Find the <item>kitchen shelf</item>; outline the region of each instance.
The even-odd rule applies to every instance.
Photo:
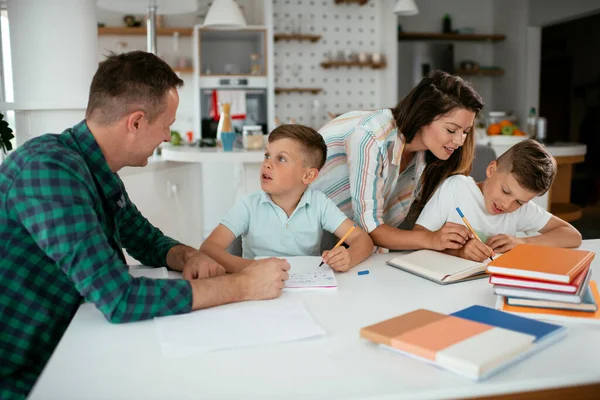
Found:
[[[357,3],[362,6],[368,3],[368,0],[335,0],[335,4],[353,3]]]
[[[346,61],[327,61],[321,63],[321,66],[326,69],[332,68],[347,67],[363,67],[375,69],[382,69],[387,66],[386,62],[375,63],[373,62]]]
[[[292,93],[306,93],[315,94],[315,95],[319,93],[324,89],[320,88],[288,88],[276,87],[275,90],[275,94]]]
[[[278,34],[274,34],[274,40],[275,42],[283,40],[289,41],[293,40],[298,41],[309,41],[314,43],[315,42],[319,41],[321,39],[321,35],[305,34],[294,34],[276,33]]]
[[[436,41],[482,41],[497,42],[505,40],[505,35],[501,34],[454,34],[438,33],[416,32],[402,32],[398,34],[398,40],[401,41],[427,40]]]
[[[98,27],[98,35],[146,35],[147,32],[145,27]],[[166,28],[157,28],[155,33],[159,36],[171,36],[177,32],[182,36],[192,36],[193,28],[179,27],[170,27]]]
[[[481,69],[474,71],[468,70],[464,70],[458,69],[454,71],[455,75],[466,76],[503,76],[504,74],[504,69],[498,68],[500,69]]]
[[[193,73],[194,72],[194,68],[192,67],[188,67],[186,68],[173,68],[174,71],[178,73],[189,74]]]

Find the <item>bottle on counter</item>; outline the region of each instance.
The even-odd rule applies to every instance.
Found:
[[[528,136],[531,138],[535,138],[536,136],[536,126],[537,124],[536,111],[535,107],[531,107],[531,108],[528,115],[526,128]]]
[[[539,142],[542,143],[546,143],[547,141],[547,123],[546,118],[540,117],[537,120],[536,126],[537,126],[535,139]]]
[[[243,147],[248,150],[262,150],[264,145],[264,139],[263,135],[262,126],[258,125],[244,125],[243,128]]]
[[[229,132],[234,132],[232,125],[231,114],[230,115],[231,107],[231,103],[221,103],[221,111],[216,134],[216,143],[217,147],[222,147],[222,133]]]

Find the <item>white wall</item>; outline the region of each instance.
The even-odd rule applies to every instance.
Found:
[[[505,75],[494,79],[494,106],[499,110],[514,110],[518,118],[518,122],[524,130],[528,109],[533,106],[537,108],[537,104],[527,104],[536,98],[528,95],[528,62],[535,63],[534,59],[528,58],[530,52],[540,52],[539,45],[534,42],[528,43],[528,3],[521,0],[498,0],[493,3],[493,13],[494,17],[493,24],[495,30],[506,35],[506,40],[495,45],[494,64],[502,65],[505,69]],[[536,92],[540,91],[533,86],[529,90]],[[535,81],[534,77],[530,78]]]
[[[529,0],[529,7],[530,11],[528,20],[529,26],[544,26],[564,22],[575,18],[600,12],[600,1],[596,0]]]
[[[417,0],[416,3],[419,9],[419,14],[412,16],[404,16],[396,18],[404,32],[442,32],[442,18],[447,12],[451,16],[453,29],[464,27],[473,27],[476,33],[492,34],[504,32],[497,32],[494,26],[494,0],[455,0],[451,1],[437,0]],[[438,42],[423,42],[403,41],[398,43],[398,98],[402,99],[420,79],[420,63],[430,61],[429,44]],[[493,55],[496,44],[467,42],[454,42],[454,48],[455,54],[454,61],[456,65],[462,60],[474,60],[483,65],[496,64]],[[485,102],[487,110],[493,109],[495,100],[493,92],[496,77],[468,77]],[[500,62],[499,66],[504,67]]]

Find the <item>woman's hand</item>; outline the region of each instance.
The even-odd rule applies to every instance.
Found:
[[[463,225],[450,222],[446,222],[440,229],[431,233],[428,247],[431,249],[441,251],[448,249],[460,249],[469,239],[473,237],[472,233]]]

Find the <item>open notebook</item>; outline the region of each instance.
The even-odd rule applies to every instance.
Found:
[[[430,280],[440,284],[447,284],[487,277],[486,271],[488,260],[481,262],[476,262],[453,256],[441,252],[430,250],[421,250],[398,256],[388,261],[387,264]]]

